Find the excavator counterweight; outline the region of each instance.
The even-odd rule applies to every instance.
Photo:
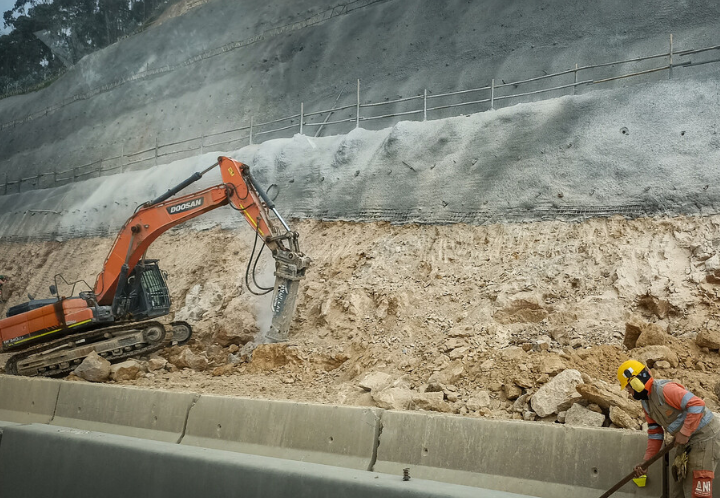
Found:
[[[55,376],[69,372],[93,352],[113,361],[153,352],[169,344],[184,344],[191,338],[192,330],[187,322],[172,322],[169,327],[155,320],[170,313],[171,299],[164,272],[160,270],[157,260],[145,259],[145,253],[155,239],[172,227],[222,206],[228,205],[242,214],[255,233],[255,242],[261,239],[262,247],[267,247],[275,260],[275,285],[268,288],[259,287],[253,278],[256,264],[254,246],[245,280],[249,290],[257,295],[272,292],[272,323],[267,339],[275,342],[287,341],[300,282],[311,260],[299,250],[298,234],[290,229],[266,194],[254,180],[247,165],[226,157],[219,157],[218,162],[201,172],[196,173],[162,195],[139,206],[122,227],[107,257],[91,291],[81,292],[76,296],[31,301],[10,308],[5,319],[0,320],[0,352],[19,351],[7,361],[6,371],[13,374]],[[224,182],[185,196],[174,196],[218,165]],[[251,265],[253,270],[252,280],[257,289],[252,288],[249,277]]]

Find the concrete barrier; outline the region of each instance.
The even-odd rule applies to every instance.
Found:
[[[186,432],[181,444],[236,451],[240,452],[358,469],[369,470],[372,464],[375,446],[380,427],[379,422],[381,410],[369,408],[321,405],[291,402],[248,399],[202,395],[190,412]]]
[[[54,413],[60,385],[57,381],[42,379],[34,379],[24,378],[7,375],[0,375],[0,420],[8,422],[27,423],[49,423]]]
[[[410,467],[413,474],[421,478],[520,493],[529,491],[541,497],[554,498],[560,496],[596,498],[630,472],[633,466],[642,461],[648,436],[640,432],[606,429],[596,429],[514,421],[499,421],[422,413],[388,411],[382,414],[382,429],[374,471],[397,474],[404,467]],[[638,488],[632,481],[613,496],[660,496],[662,487],[662,465],[658,463],[649,471],[647,488]]]
[[[207,449],[120,436],[33,424],[33,425],[5,427],[0,444],[0,496],[96,498],[124,498],[129,496],[167,498],[203,497],[282,498],[365,498],[369,496],[380,498],[479,498],[521,498],[517,495],[416,479],[405,481],[398,475],[389,476],[365,471]]]
[[[91,384],[79,382],[60,382],[60,387],[55,415],[50,424],[54,425],[169,442],[178,443],[182,436],[188,412],[198,395],[190,393],[182,393],[139,389],[116,386]]]

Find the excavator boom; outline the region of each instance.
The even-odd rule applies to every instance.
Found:
[[[273,319],[268,338],[277,342],[286,340],[295,305],[300,281],[310,260],[299,251],[297,234],[291,231],[263,190],[256,183],[247,165],[226,157],[219,157],[217,163],[201,173],[197,173],[156,199],[140,206],[121,229],[96,281],[94,291],[98,304],[112,306],[114,314],[118,313],[117,301],[123,290],[117,286],[122,284],[154,240],[164,232],[176,225],[228,204],[243,214],[246,220],[271,251],[276,261],[275,281],[272,304]],[[224,183],[195,193],[176,198],[171,196],[199,179],[215,166],[219,166]]]

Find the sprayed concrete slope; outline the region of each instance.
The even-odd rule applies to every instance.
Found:
[[[357,129],[348,134],[317,139],[298,135],[224,153],[251,165],[260,183],[278,193],[277,203],[284,216],[340,220],[436,223],[524,221],[555,218],[572,220],[587,216],[715,213],[718,209],[720,177],[716,115],[720,112],[720,84],[711,78],[659,82],[514,106],[501,110],[423,123],[401,122],[391,128],[376,131]],[[5,240],[60,239],[77,236],[114,235],[138,204],[154,197],[217,160],[217,153],[209,153],[149,169],[94,179],[57,188],[0,196],[0,237]],[[217,223],[230,228],[244,221],[223,208],[198,220],[201,225]],[[190,192],[221,181],[216,169],[185,191]]]
[[[309,109],[331,108],[340,91],[344,91],[338,105],[355,103],[355,80],[363,81],[363,102],[419,95],[426,87],[435,93],[484,86],[493,78],[514,81],[583,65],[667,52],[671,32],[675,38],[675,50],[716,45],[720,5],[709,0],[687,3],[666,0],[638,5],[616,0],[598,3],[558,0],[535,3],[495,0],[489,2],[372,0],[349,2],[326,0],[272,0],[265,2],[213,0],[187,13],[89,56],[45,90],[0,101],[0,124],[21,120],[34,112],[42,115],[0,131],[0,177],[22,170],[25,177],[49,171],[59,162],[63,169],[154,146],[156,138],[165,143],[249,124],[250,115],[265,120],[298,113],[301,101]],[[563,118],[568,124],[558,129],[554,115],[547,116],[547,134],[534,137],[539,141],[569,135],[581,109],[566,108]],[[716,72],[711,64],[694,70],[676,69],[676,76]],[[658,81],[667,78],[665,71],[644,76],[639,81]],[[660,128],[664,123],[646,118],[643,128]],[[352,108],[332,118],[353,116]],[[349,132],[350,126],[331,133]],[[584,77],[600,77],[590,71]]]

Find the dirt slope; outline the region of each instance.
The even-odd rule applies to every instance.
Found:
[[[123,383],[155,388],[313,402],[364,405],[378,404],[377,398],[359,385],[370,372],[390,374],[384,380],[416,393],[443,390],[442,401],[424,407],[428,409],[498,418],[523,417],[512,408],[519,393],[532,393],[564,368],[575,368],[591,379],[614,382],[615,369],[630,354],[623,345],[627,324],[657,325],[663,341],[678,361],[657,362],[656,375],[678,379],[717,409],[719,352],[696,345],[695,335],[719,330],[717,289],[712,272],[720,239],[720,216],[628,220],[621,218],[595,219],[580,223],[543,222],[528,224],[477,226],[395,226],[387,224],[296,222],[303,249],[315,260],[303,285],[289,344],[259,346],[248,363],[237,351],[252,337],[260,337],[269,324],[269,299],[250,296],[243,281],[252,243],[247,231],[176,229],[161,237],[151,248],[147,256],[160,258],[173,292],[175,318],[188,319],[196,329],[196,338],[189,346],[197,368],[178,368],[180,347],[162,353],[171,362],[164,368]],[[0,270],[12,277],[8,304],[0,304],[0,313],[23,300],[27,291],[43,298],[54,274],[86,280],[90,285],[112,241],[108,239],[77,239],[62,243],[0,244]],[[273,278],[266,267],[258,280],[268,284]]]

